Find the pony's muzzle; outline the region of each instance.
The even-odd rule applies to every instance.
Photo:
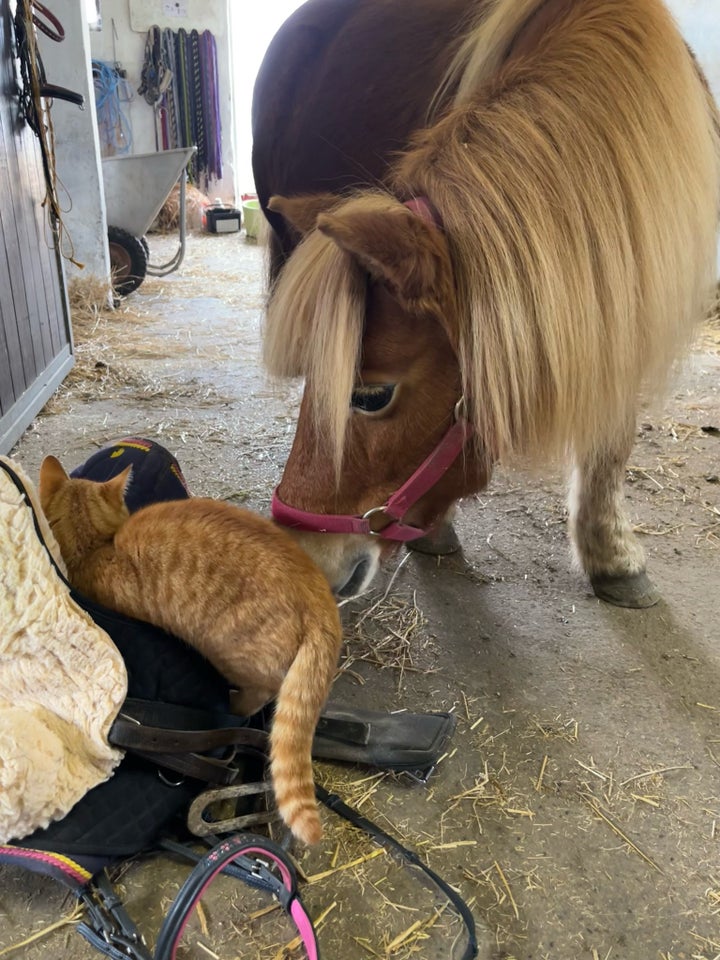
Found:
[[[362,556],[357,562],[349,577],[342,586],[336,587],[334,592],[339,596],[343,598],[348,598],[356,596],[364,592],[374,575],[373,564],[371,557]]]
[[[300,545],[318,565],[326,576],[335,595],[344,598],[360,595],[367,590],[378,570],[382,551],[382,542],[375,538],[353,534],[312,533],[294,530],[287,528]]]

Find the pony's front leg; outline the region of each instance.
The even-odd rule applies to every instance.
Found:
[[[645,553],[633,533],[624,511],[624,484],[626,464],[634,442],[634,416],[623,435],[603,449],[577,459],[572,475],[569,502],[569,529],[576,558],[588,575],[596,597],[619,606],[639,608],[653,606],[661,597],[645,571]]]

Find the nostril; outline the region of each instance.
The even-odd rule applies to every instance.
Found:
[[[370,569],[371,563],[366,557],[358,561],[349,577],[342,586],[335,591],[338,596],[346,598],[354,596],[361,592]]]

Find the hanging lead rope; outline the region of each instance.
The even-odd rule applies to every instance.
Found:
[[[215,38],[209,31],[205,31],[201,38],[201,56],[203,67],[203,83],[206,118],[206,150],[207,162],[205,170],[205,176],[207,180],[214,178],[220,180],[223,174],[222,159],[222,138],[220,108],[217,51]]]
[[[189,33],[182,29],[176,33],[167,28],[157,35],[149,35],[146,47],[146,56],[155,57],[154,51],[159,49],[162,61],[172,65],[173,80],[164,93],[156,109],[158,137],[163,149],[196,145],[197,153],[191,162],[189,173],[192,182],[207,189],[209,181],[222,179],[222,145],[216,39],[208,30],[200,34],[194,30]]]
[[[192,162],[195,184],[199,182],[199,171],[207,169],[207,155],[206,128],[204,114],[206,107],[203,90],[200,45],[200,38],[197,30],[192,30],[188,38],[191,105],[191,122],[193,137],[193,142],[198,146],[198,151]]]

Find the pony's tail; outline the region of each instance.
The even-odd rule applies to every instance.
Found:
[[[312,742],[320,711],[326,700],[335,674],[341,639],[341,629],[338,615],[333,603],[334,618],[314,616],[305,626],[306,632],[297,654],[279,689],[270,737],[271,774],[277,806],[281,816],[296,838],[306,844],[316,843],[323,836],[315,794],[311,758]]]

